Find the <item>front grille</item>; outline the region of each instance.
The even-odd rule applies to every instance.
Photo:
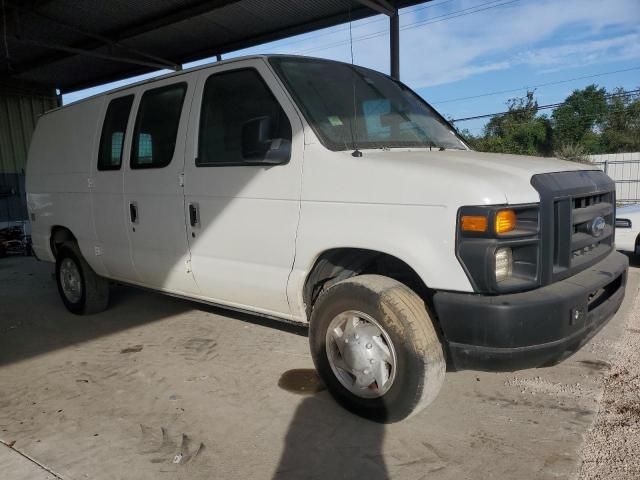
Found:
[[[566,278],[594,264],[611,251],[614,243],[615,195],[614,183],[601,171],[579,171],[537,175],[532,178],[532,184],[540,194],[541,200],[541,284],[546,284]]]
[[[610,250],[613,243],[614,221],[614,204],[613,191],[599,194],[586,196],[573,199],[571,250],[571,267],[575,267],[598,253],[604,246],[606,251]],[[605,222],[605,228],[597,234],[592,229],[592,222],[597,218],[603,218]]]
[[[574,197],[567,197],[554,200],[554,228],[555,232],[554,247],[554,274],[569,269],[575,269],[588,262],[594,257],[598,257],[610,250],[613,243],[614,203],[613,192],[605,192]],[[593,228],[593,221],[598,218],[604,219],[605,225],[603,230],[596,232]]]

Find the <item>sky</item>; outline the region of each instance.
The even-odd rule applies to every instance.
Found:
[[[400,11],[400,79],[416,91],[446,117],[454,119],[504,111],[509,98],[525,95],[527,89],[534,89],[539,105],[561,102],[574,90],[594,83],[609,90],[617,87],[640,88],[640,0],[435,0]],[[350,62],[349,25],[341,25],[227,54],[223,58],[262,53],[300,54]],[[380,15],[352,23],[354,63],[389,73],[389,23],[386,17]],[[64,104],[120,86],[169,72],[163,71],[63,95]],[[457,127],[479,135],[486,119],[455,123]],[[184,68],[216,61],[214,58],[186,64]]]

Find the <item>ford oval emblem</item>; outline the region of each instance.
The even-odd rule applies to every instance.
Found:
[[[606,227],[606,222],[604,218],[599,216],[595,218],[594,218],[590,226],[591,234],[595,237],[600,237],[603,233]]]

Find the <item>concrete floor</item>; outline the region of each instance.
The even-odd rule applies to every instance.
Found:
[[[86,318],[67,313],[58,297],[50,265],[27,258],[0,259],[0,442],[0,477],[10,479],[161,479],[306,479],[395,478],[402,479],[567,478],[575,471],[583,435],[593,420],[602,391],[601,380],[608,367],[608,358],[624,330],[626,311],[638,290],[639,269],[632,269],[624,308],[593,341],[565,363],[551,368],[506,374],[467,372],[448,373],[439,398],[426,410],[406,422],[385,426],[368,422],[343,411],[319,385],[312,369],[305,330],[122,286],[113,288],[112,305],[108,312]]]

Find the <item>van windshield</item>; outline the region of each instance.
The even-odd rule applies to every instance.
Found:
[[[271,57],[270,61],[324,145],[332,150],[346,150],[360,148],[429,147],[453,149],[467,149],[464,143],[437,112],[407,87],[378,72],[344,63],[314,59],[287,57]]]

